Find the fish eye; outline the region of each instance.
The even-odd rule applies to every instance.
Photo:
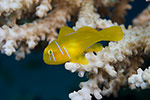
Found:
[[[48,50],[48,54],[52,55],[50,54],[52,54],[52,50]]]

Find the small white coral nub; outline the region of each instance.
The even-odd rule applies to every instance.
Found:
[[[80,85],[80,86],[82,89],[77,92],[73,91],[75,92],[69,94],[69,96],[71,99],[72,100],[91,100],[92,96],[89,94],[93,94],[94,95],[96,99],[101,99],[102,97],[100,93],[101,91],[98,87],[96,81],[94,80],[89,80],[86,82],[82,82]]]
[[[144,89],[149,88],[150,84],[150,66],[147,70],[147,68],[143,71],[140,67],[137,71],[137,74],[135,74],[131,75],[128,79],[128,82],[132,90],[133,89],[140,88]]]

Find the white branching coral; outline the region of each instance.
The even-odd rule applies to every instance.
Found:
[[[97,51],[97,55],[95,55],[92,53],[88,53],[85,55],[88,60],[89,60],[89,64],[88,65],[84,65],[72,63],[66,63],[66,65],[65,65],[67,70],[71,70],[72,72],[77,71],[79,72],[79,76],[83,76],[83,72],[87,71],[90,75],[89,78],[91,81],[91,77],[93,80],[97,79],[98,81],[93,81],[96,82],[93,84],[96,84],[100,86],[105,82],[106,85],[107,83],[109,87],[108,89],[104,88],[102,89],[100,93],[103,95],[109,95],[113,93],[115,95],[118,89],[114,88],[116,85],[119,89],[119,85],[125,84],[126,83],[123,83],[127,81],[127,77],[129,76],[144,62],[142,58],[141,57],[145,55],[149,55],[150,51],[149,44],[150,46],[149,38],[150,40],[150,33],[149,35],[150,30],[150,26],[149,24],[143,27],[133,27],[135,28],[129,27],[127,30],[122,27],[122,28],[124,32],[124,37],[121,41],[114,43],[116,42],[110,42],[108,47],[105,47],[102,51],[98,52]],[[110,81],[108,81],[108,80],[110,77]],[[93,89],[89,90],[92,91],[93,91]],[[107,77],[107,78],[104,77],[108,76]],[[113,79],[111,79],[112,76]],[[134,63],[131,62],[133,61]],[[94,93],[89,93],[92,94]]]
[[[0,3],[0,15],[3,13],[7,13],[7,15],[12,12],[16,10],[21,8],[22,4],[21,5],[21,0],[1,0]]]
[[[78,100],[76,99],[83,100],[91,100],[91,95],[94,95],[96,99],[101,99],[103,95],[104,96],[108,96],[112,94],[117,97],[117,91],[119,90],[120,86],[127,84],[128,78],[129,77],[134,73],[136,73],[136,71],[144,62],[143,58],[146,54],[148,56],[150,52],[150,23],[147,24],[143,26],[135,27],[133,27],[129,26],[127,30],[122,24],[121,26],[124,33],[124,36],[122,40],[118,42],[109,42],[109,45],[106,47],[101,51],[96,53],[96,55],[92,52],[86,53],[85,56],[88,59],[89,63],[88,65],[84,65],[76,63],[71,63],[69,62],[65,64],[65,68],[70,71],[73,72],[77,71],[79,76],[82,77],[84,76],[84,72],[87,72],[89,80],[85,82],[80,83],[81,90],[69,94],[69,97],[73,100]],[[90,26],[94,28],[102,28],[102,29],[107,27],[117,25],[116,23],[114,24],[110,21],[104,20],[98,17],[100,16],[95,12],[93,5],[93,1],[92,0],[88,0],[89,2],[86,1],[84,5],[81,9],[80,14],[78,20],[74,29],[78,29],[79,27],[86,26]],[[88,9],[88,7],[90,8],[92,9]]]
[[[36,15],[40,17],[42,17],[46,16],[48,11],[52,9],[51,5],[50,4],[51,0],[44,0],[40,3],[42,4],[36,8],[37,12],[36,10]]]
[[[131,89],[141,88],[140,87],[143,89],[149,88],[150,84],[150,66],[149,68],[144,70],[144,72],[140,67],[137,71],[137,74],[135,74],[131,75],[128,79],[128,83],[129,83]]]
[[[150,18],[149,7],[146,8],[133,22],[135,26],[130,26],[126,29],[124,25],[119,25],[119,24],[124,22],[124,16],[128,13],[125,11],[132,8],[129,2],[134,0],[0,0],[0,51],[5,54],[9,56],[15,53],[17,61],[18,60],[25,57],[25,54],[29,54],[31,49],[33,49],[38,45],[39,41],[44,41],[48,42],[57,38],[58,34],[57,30],[61,27],[66,25],[67,21],[71,21],[75,25],[72,29],[76,30],[84,26],[89,26],[96,29],[103,29],[112,26],[118,25],[121,27],[124,33],[123,39],[117,42],[109,42],[109,45],[101,51],[95,53],[91,52],[85,54],[85,57],[88,59],[89,63],[88,65],[84,65],[76,63],[67,62],[64,67],[72,72],[78,72],[79,77],[83,77],[86,71],[89,79],[88,81],[80,83],[81,90],[70,93],[69,96],[72,100],[91,100],[93,95],[96,99],[100,99],[104,96],[108,96],[112,94],[116,97],[120,86],[124,85],[129,84],[130,88],[133,89],[140,88],[144,89],[150,87],[150,68],[143,70],[139,67],[143,67],[144,60],[145,56],[149,59],[150,49],[150,24],[149,22]],[[111,20],[102,19],[106,16],[109,16]],[[111,8],[112,12],[109,12]]]
[[[82,4],[82,8],[80,10],[78,20],[76,23],[75,27],[73,28],[76,30],[83,26],[88,26],[99,29],[100,28],[104,28],[116,25],[118,24],[116,23],[113,24],[110,20],[108,21],[100,19],[100,15],[96,13],[95,14],[96,10],[94,6],[94,1],[92,0],[85,0]]]
[[[101,99],[102,97],[100,94],[101,91],[98,86],[96,80],[97,82],[96,78],[95,80],[90,79],[92,80],[88,80],[87,82],[83,82],[80,84],[80,88],[81,87],[83,88],[77,92],[73,91],[75,92],[69,94],[69,96],[71,99],[72,100],[91,100],[92,96],[89,94],[93,94],[97,99]]]
[[[49,37],[48,39],[50,40],[54,40],[55,39],[57,35],[56,28],[60,28],[63,25],[65,25],[66,19],[69,19],[69,15],[67,11],[66,10],[62,8],[63,9],[56,9],[53,13],[49,14],[46,18],[41,20],[37,20],[32,23],[26,24],[19,26],[17,26],[17,25],[11,28],[5,25],[4,27],[3,25],[1,29],[0,29],[1,49],[2,53],[4,53],[8,55],[10,55],[15,52],[16,52],[16,48],[18,48],[18,46],[21,42],[25,41],[25,43],[29,49],[33,49],[37,44],[40,39],[44,41],[47,34]],[[20,57],[18,58],[17,56],[17,59],[20,59]],[[53,22],[54,20],[55,18],[55,22]],[[53,28],[50,27],[54,26],[53,27]],[[25,45],[20,45],[23,46]],[[55,23],[56,22],[58,23]],[[52,34],[49,34],[50,33]],[[24,55],[23,56],[24,58]]]
[[[13,2],[17,3],[19,2],[21,6],[20,8],[17,8],[12,11],[10,10],[9,10],[4,14],[8,13],[6,14],[8,15],[3,18],[8,19],[8,18],[10,19],[5,21],[2,25],[0,29],[0,49],[2,53],[4,53],[9,56],[13,54],[13,52],[16,56],[17,61],[18,60],[25,57],[25,51],[27,54],[30,53],[30,49],[33,49],[37,45],[40,40],[44,41],[44,40],[48,41],[53,40],[57,37],[57,29],[58,29],[62,26],[66,25],[67,20],[70,20],[71,15],[73,15],[76,9],[77,11],[80,6],[79,3],[79,1],[74,2],[74,4],[70,3],[67,0],[63,2],[63,5],[65,5],[68,7],[63,6],[60,4],[59,3],[57,8],[56,6],[55,9],[51,12],[47,14],[47,12],[51,10],[52,8],[50,4],[51,0],[32,0],[28,1],[28,0],[18,2],[14,0]],[[26,10],[26,11],[30,12],[34,11],[34,9],[38,10],[35,12],[37,16],[41,17],[46,16],[43,18],[36,19],[31,23],[26,23],[22,25],[18,25],[16,22],[17,19],[20,19],[23,14],[22,12]],[[3,14],[4,13],[2,10],[1,14]],[[54,5],[57,5],[55,2]],[[33,6],[37,6],[36,8]],[[74,11],[74,12],[71,11],[75,10]],[[19,17],[18,15],[19,13]]]
[[[84,4],[83,2],[83,7],[81,9],[78,20],[76,23],[76,27],[73,28],[76,30],[81,27],[84,26],[89,26],[95,28],[103,28],[101,29],[108,27],[113,26],[118,24],[116,23],[113,24],[109,19],[109,21],[100,19],[98,14],[96,12],[95,14],[93,2],[92,0],[87,0],[87,2],[86,0]],[[73,72],[79,69],[80,70],[79,75],[83,75],[84,70],[85,71],[94,70],[96,72],[98,72],[97,67],[101,68],[102,65],[103,67],[103,62],[100,62],[100,59],[96,57],[93,53],[88,53],[85,55],[87,59],[91,60],[93,62],[89,62],[89,65],[86,67],[83,65],[81,69],[81,64],[77,64],[75,65],[71,63],[71,66],[70,63],[66,63],[66,66],[65,64],[66,69],[71,70]],[[111,66],[107,65],[108,66],[107,68],[108,70],[112,68]],[[113,72],[112,72],[113,74],[115,73]],[[92,9],[87,9],[90,8]],[[82,70],[83,67],[83,72]],[[85,13],[86,11],[86,15]],[[93,65],[93,69],[92,67]],[[96,66],[96,70],[95,68]]]
[[[50,4],[51,0],[1,0],[0,3],[1,7],[0,5],[1,10],[0,11],[0,15],[3,14],[6,16],[10,16],[9,15],[13,13],[11,12],[16,12],[20,14],[17,15],[21,15],[20,13],[23,13],[25,10],[25,12],[29,12],[33,11],[34,7],[36,7],[37,13],[36,11],[37,15],[37,16],[41,17],[45,15],[50,9],[51,11],[51,7],[52,8]]]

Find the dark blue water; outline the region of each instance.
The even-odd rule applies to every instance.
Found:
[[[6,55],[1,55],[0,70],[0,100],[69,100],[68,97],[68,93],[74,90],[79,89],[78,85],[80,81],[86,80],[78,77],[77,74],[77,73],[72,74],[72,73],[66,70],[65,71],[64,65],[56,66],[50,66],[45,64],[42,60],[42,52],[38,52],[40,53],[33,53],[29,55],[27,55],[25,59],[18,62],[19,61],[14,60],[14,56],[10,57],[4,56]]]
[[[26,58],[20,61],[16,61],[14,56],[9,57],[5,55],[1,54],[0,57],[0,100],[69,100],[68,95],[68,94],[74,90],[78,90],[79,88],[78,86],[81,81],[85,81],[86,80],[85,76],[84,78],[79,78],[76,72],[72,74],[72,73],[66,70],[65,71],[64,65],[54,66],[50,66],[45,64],[42,59],[42,52],[44,51],[40,51],[37,53],[33,52],[29,55],[26,55]],[[146,0],[136,0],[136,2],[135,3],[131,3],[133,6],[132,10],[128,11],[128,15],[124,18],[126,18],[126,23],[125,21],[126,26],[130,24],[132,24],[132,19],[144,9],[149,4],[144,1]],[[125,94],[127,93],[122,92]]]

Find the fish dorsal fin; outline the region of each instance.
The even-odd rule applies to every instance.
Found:
[[[62,27],[61,28],[59,32],[58,38],[60,38],[67,35],[68,34],[75,32],[76,31],[71,28],[66,26],[64,26]]]
[[[84,26],[80,28],[76,31],[79,32],[84,32],[85,34],[88,33],[97,33],[98,31],[91,27],[88,26]]]

